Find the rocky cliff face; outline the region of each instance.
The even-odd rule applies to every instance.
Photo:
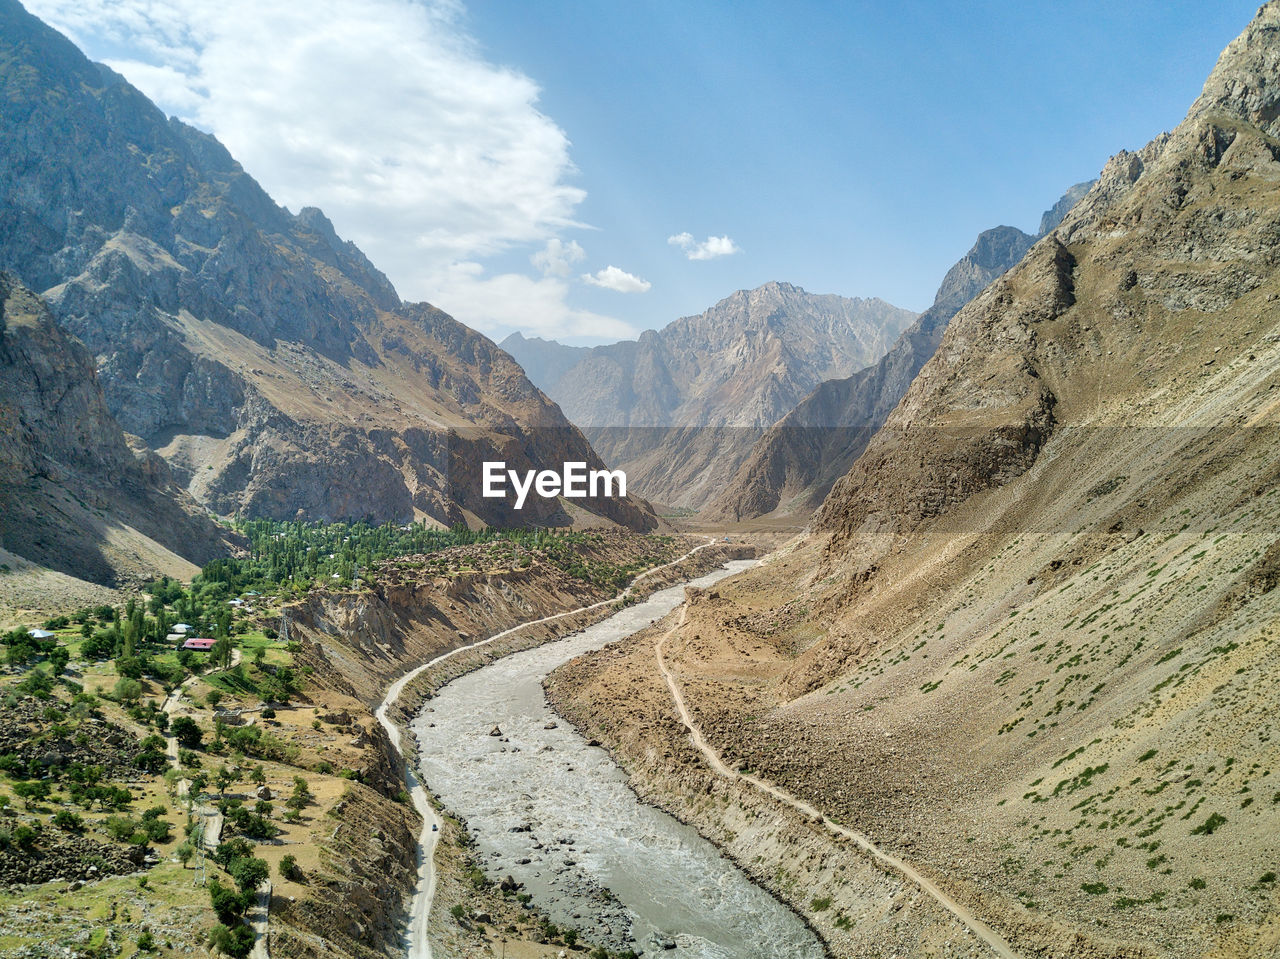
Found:
[[[74,46],[9,0],[0,3],[0,134],[8,145],[0,159],[0,263],[44,295],[60,325],[83,341],[94,354],[108,406],[122,426],[158,450],[193,496],[213,510],[285,517],[405,519],[418,515],[444,522],[569,522],[559,504],[532,504],[517,515],[500,501],[480,498],[479,458],[506,458],[514,469],[578,459],[601,465],[586,441],[495,344],[427,305],[401,303],[389,281],[314,208],[295,215],[273,203],[216,140],[164,115],[117,74],[84,58]],[[639,528],[654,523],[645,503],[581,501],[597,514]]]
[[[108,411],[88,352],[59,329],[44,303],[10,276],[0,273],[0,546],[35,563],[110,586],[129,578],[186,571],[225,549],[217,527],[173,481],[168,468],[151,453],[133,449]]]
[[[544,342],[511,338],[504,343],[527,368],[556,378],[538,382],[576,424],[581,427],[607,462],[626,468],[631,481],[648,496],[676,505],[695,506],[706,502],[733,474],[760,430],[770,425],[824,379],[846,374],[878,359],[915,315],[881,301],[812,294],[786,283],[770,283],[751,291],[737,291],[701,315],[679,319],[658,331],[645,331],[639,339],[570,353],[566,346],[553,353]]]
[[[708,517],[729,520],[751,519],[775,511],[805,513],[817,508],[838,478],[846,473],[905,393],[924,363],[933,355],[951,318],[973,297],[1020,260],[1036,239],[1015,228],[1003,225],[980,234],[971,250],[947,272],[936,294],[934,304],[903,333],[883,358],[849,377],[825,381],[762,436],[725,489],[705,512]],[[1042,233],[1055,226],[1093,182],[1074,185],[1042,219]]]

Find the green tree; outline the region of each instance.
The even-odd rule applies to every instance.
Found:
[[[64,647],[57,647],[49,653],[49,660],[51,667],[52,675],[56,677],[62,675],[68,665],[70,657],[69,651]]]
[[[225,795],[227,787],[239,780],[239,775],[229,767],[223,764],[215,774],[215,782],[218,787],[220,795]]]
[[[49,783],[39,780],[17,782],[12,786],[14,794],[24,801],[26,808],[30,810],[33,805],[43,802],[49,798],[51,791]]]
[[[194,719],[188,716],[181,716],[171,721],[170,730],[182,747],[190,749],[197,749],[201,746],[203,732]]]
[[[138,679],[122,675],[117,681],[113,689],[113,695],[123,704],[136,704],[141,697],[143,690],[141,683]]]
[[[210,879],[208,887],[212,906],[219,919],[225,923],[236,924],[253,902],[254,893],[238,891],[234,888],[222,884],[217,877]]]
[[[250,892],[255,890],[269,878],[269,867],[265,860],[255,857],[237,858],[231,862],[228,868],[229,873],[243,892]]]
[[[254,934],[252,929],[242,925],[230,926],[220,924],[212,929],[209,938],[209,945],[216,950],[235,959],[243,959],[252,949],[254,941]]]

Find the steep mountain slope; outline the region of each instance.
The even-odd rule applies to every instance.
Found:
[[[501,500],[481,499],[479,461],[505,458],[513,469],[577,459],[600,465],[584,438],[493,343],[425,304],[402,304],[390,284],[316,209],[295,215],[275,205],[216,140],[164,115],[117,74],[84,58],[74,46],[9,0],[0,0],[0,199],[0,263],[44,295],[58,321],[94,353],[108,406],[123,427],[159,451],[195,498],[215,511],[285,517],[407,519],[568,522],[563,506],[539,501],[516,514]],[[645,503],[578,500],[600,514],[642,529],[655,521]]]
[[[1036,239],[1015,228],[1004,226],[983,232],[968,253],[949,270],[936,293],[934,304],[905,332],[881,360],[847,378],[825,381],[758,440],[750,454],[728,486],[704,512],[706,517],[731,521],[756,517],[772,512],[808,512],[818,507],[838,477],[846,473],[907,390],[912,380],[937,348],[948,322],[960,308],[1021,259]],[[1041,219],[1041,237],[1054,228],[1092,185],[1092,181],[1073,186]]]
[[[0,272],[0,547],[39,565],[110,586],[125,579],[167,573],[187,573],[225,550],[218,528],[173,482],[166,467],[153,454],[133,451],[106,407],[88,352],[58,329],[43,301],[9,276]],[[10,585],[8,575],[0,588]]]
[[[1030,957],[1268,957],[1280,950],[1276,865],[1280,858],[1280,690],[1274,680],[1280,664],[1280,98],[1280,3],[1272,2],[1226,51],[1181,126],[1135,153],[1120,153],[1062,224],[956,316],[905,397],[816,515],[814,533],[766,565],[695,599],[685,624],[666,639],[667,661],[706,737],[730,765],[779,784],[918,869]],[[927,928],[916,894],[888,908],[851,881],[862,854],[813,827],[803,861],[777,850],[762,867],[846,955],[949,953]],[[659,744],[645,690],[671,710],[647,641],[644,669],[619,677],[611,666],[627,649],[570,678],[574,696],[593,715],[609,715],[608,740],[641,764]],[[829,878],[824,885],[788,885],[802,865]]]
[[[647,495],[668,503],[687,506],[703,504],[737,468],[759,430],[773,423],[821,381],[850,372],[878,359],[916,315],[879,300],[810,294],[790,284],[774,282],[750,291],[737,291],[702,314],[677,320],[658,331],[648,330],[635,341],[626,341],[571,354],[565,346],[554,352],[542,341],[508,338],[503,344],[529,369],[555,379],[535,380],[585,432],[607,462],[625,468],[632,482]]]

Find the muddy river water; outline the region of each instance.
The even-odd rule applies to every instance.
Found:
[[[505,658],[449,683],[418,716],[411,727],[418,738],[421,777],[449,809],[465,818],[487,873],[495,879],[513,876],[556,923],[571,925],[614,949],[706,959],[820,959],[824,951],[810,930],[691,828],[639,801],[605,750],[590,745],[548,708],[540,682],[550,671],[573,658],[629,636],[675,609],[683,599],[683,585],[659,592],[574,636]],[[741,560],[692,582],[703,587],[752,564]]]

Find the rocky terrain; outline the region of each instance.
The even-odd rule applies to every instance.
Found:
[[[585,434],[606,461],[627,471],[630,480],[644,495],[670,505],[696,508],[714,496],[736,469],[761,430],[774,423],[823,380],[847,374],[877,360],[916,315],[879,300],[812,294],[790,284],[773,282],[749,291],[738,291],[698,316],[684,317],[637,339],[584,350],[513,335],[502,343]]]
[[[667,642],[666,660],[704,737],[726,764],[778,785],[917,869],[1027,957],[1264,957],[1280,949],[1280,803],[1275,634],[1280,617],[1276,419],[1280,363],[1280,147],[1280,4],[1271,2],[1224,54],[1182,124],[1138,151],[1119,153],[1061,224],[956,315],[904,397],[818,511],[813,530],[763,566],[693,598],[686,621]],[[768,848],[766,830],[749,849],[765,882],[803,911],[843,955],[886,955],[886,940],[913,954],[974,954],[929,917],[894,911],[850,870],[867,859],[828,829],[816,830],[802,875],[794,848]],[[563,707],[630,761],[639,786],[678,808],[700,805],[655,753],[679,763],[670,693],[655,672],[653,636],[568,668],[558,688]],[[689,813],[714,836],[717,818],[740,836],[742,779],[728,787],[694,754],[680,772],[728,793],[727,813]],[[777,802],[754,788],[751,801]]]
[[[402,303],[387,279],[314,208],[294,214],[276,205],[215,139],[165,115],[117,74],[86,59],[73,45],[10,0],[0,3],[0,130],[7,147],[0,159],[0,265],[45,298],[60,327],[80,339],[94,357],[108,408],[122,427],[159,452],[182,487],[213,512],[318,520],[367,517],[382,521],[426,517],[440,522],[569,523],[577,516],[555,501],[536,500],[517,513],[505,501],[481,498],[480,461],[500,458],[519,470],[577,460],[602,465],[584,437],[495,344],[426,304]],[[656,522],[646,504],[636,498],[577,500],[590,514],[640,529]]]
[[[0,273],[0,543],[7,551],[43,567],[106,585],[163,574],[186,575],[228,547],[219,529],[176,482],[162,460],[127,439],[108,410],[88,352],[58,327],[43,301],[10,275]],[[0,595],[11,596],[30,579],[25,564],[6,562]]]
[[[1013,227],[1001,226],[981,233],[971,250],[946,273],[932,306],[905,330],[883,358],[848,377],[823,382],[760,437],[736,474],[704,512],[705,518],[732,522],[773,513],[806,515],[820,504],[836,480],[847,472],[900,400],[925,362],[933,355],[951,318],[986,286],[1019,261],[1036,239]],[[1041,219],[1040,237],[1054,229],[1093,182],[1074,185]]]

